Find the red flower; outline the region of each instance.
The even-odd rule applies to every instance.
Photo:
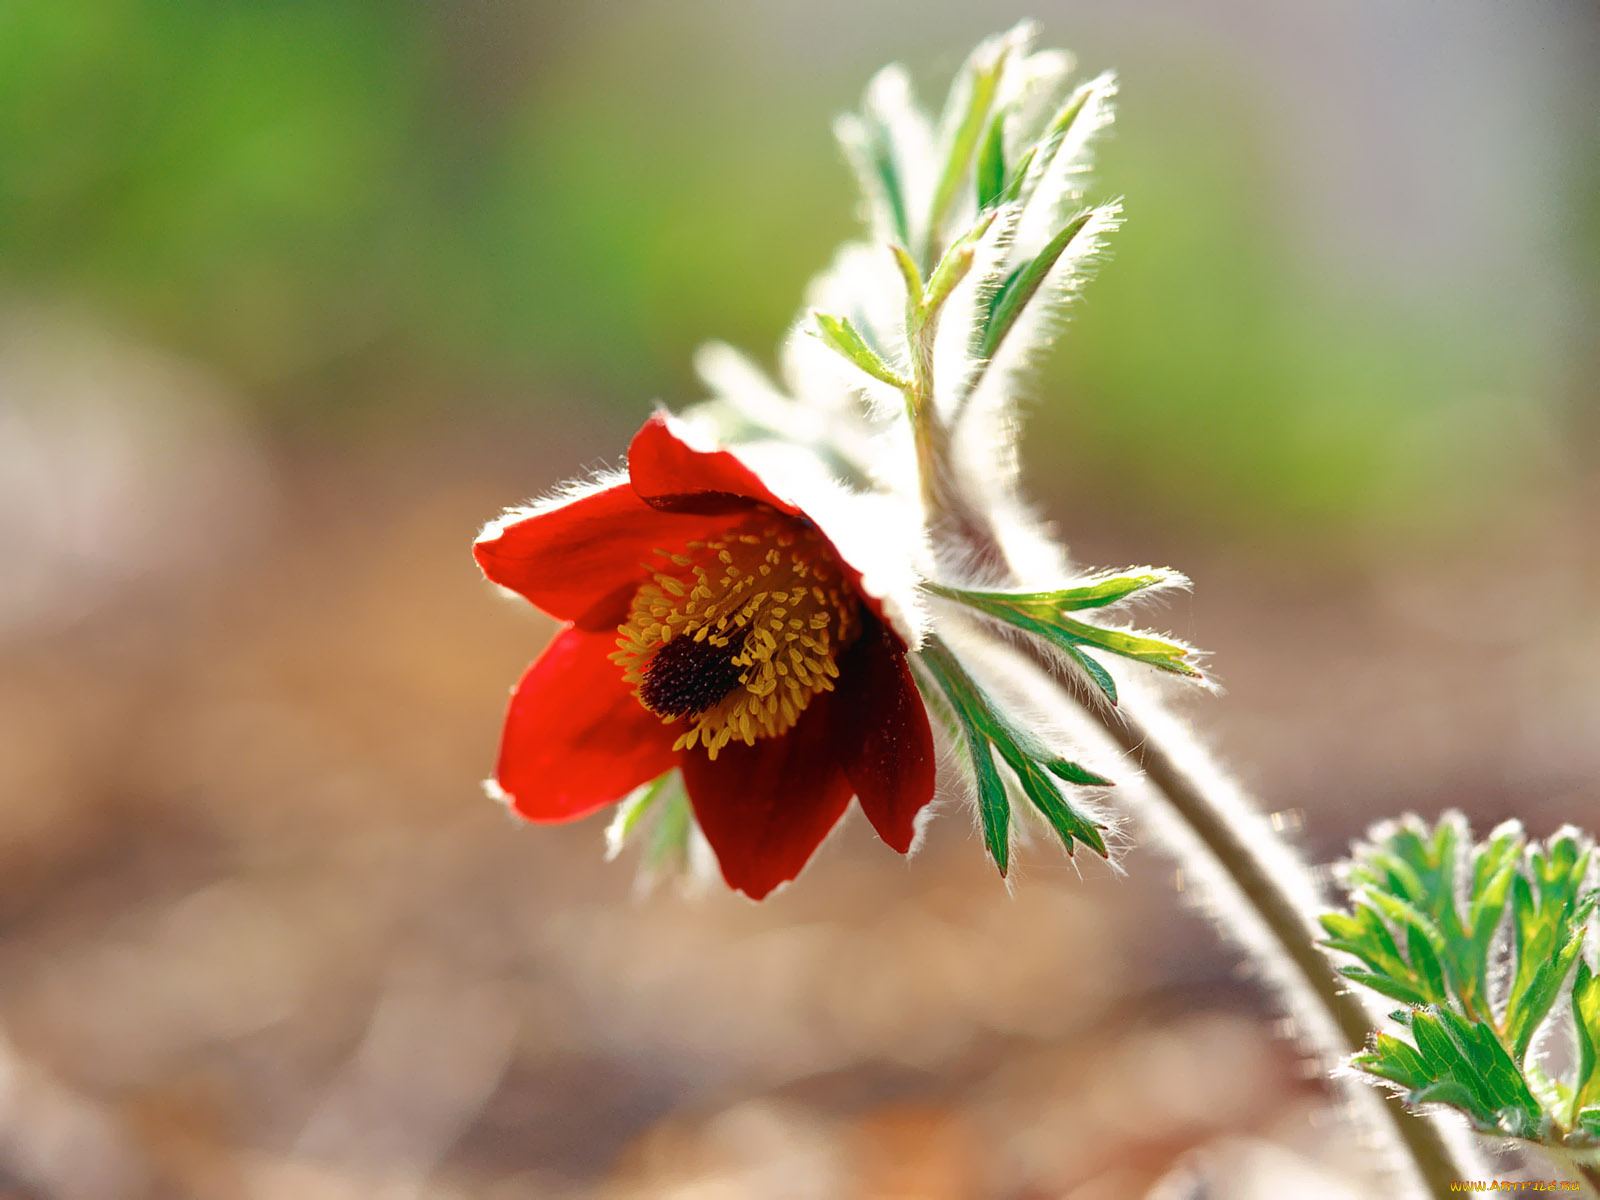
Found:
[[[927,716],[906,662],[906,645],[854,567],[798,505],[780,495],[730,451],[693,448],[669,417],[651,417],[631,442],[627,478],[543,509],[509,514],[480,535],[474,554],[486,577],[567,623],[513,690],[494,780],[514,811],[534,822],[565,822],[586,816],[673,767],[680,767],[693,809],[730,885],[758,899],[797,874],[855,796],[882,840],[903,854],[913,843],[915,818],[934,793],[934,752]]]

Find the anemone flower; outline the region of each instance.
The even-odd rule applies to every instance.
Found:
[[[914,634],[892,601],[867,587],[864,565],[851,562],[820,520],[731,451],[695,446],[683,424],[657,414],[631,440],[626,476],[570,492],[549,505],[512,511],[486,528],[473,548],[484,575],[566,624],[513,690],[493,785],[517,814],[534,822],[564,822],[584,817],[677,766],[698,820],[729,884],[758,899],[797,874],[855,797],[883,842],[905,854],[915,841],[916,819],[935,792],[934,751],[928,718],[905,657]]]

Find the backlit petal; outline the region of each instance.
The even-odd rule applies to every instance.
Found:
[[[597,633],[569,627],[558,634],[518,683],[508,709],[495,781],[513,810],[533,822],[562,822],[578,819],[614,801],[675,765],[679,755],[671,749],[675,731],[643,707],[624,684],[621,669],[607,657],[617,648],[615,631]]]
[[[727,883],[757,900],[796,876],[850,803],[851,787],[835,760],[830,743],[829,701],[833,698],[826,693],[812,702],[788,735],[757,739],[754,745],[730,742],[713,761],[702,751],[687,751],[683,758],[684,779],[701,829],[715,852]]]
[[[675,550],[688,540],[708,536],[727,523],[726,518],[658,511],[643,502],[625,479],[605,487],[547,507],[510,512],[486,528],[474,546],[474,556],[488,579],[519,594],[553,616],[593,629],[618,625],[625,617],[630,598],[645,577],[654,549]]]
[[[841,661],[841,675],[832,710],[835,748],[864,812],[884,842],[902,854],[908,852],[915,838],[915,817],[933,798],[935,786],[935,749],[924,703],[914,682],[901,644],[890,630],[874,622]]]
[[[791,515],[800,513],[798,507],[780,495],[733,452],[699,442],[690,426],[663,413],[653,415],[634,437],[628,451],[628,469],[633,488],[644,502],[663,511],[716,513],[746,506],[751,501],[764,503]]]

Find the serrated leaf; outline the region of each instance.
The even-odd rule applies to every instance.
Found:
[[[1423,992],[1433,1003],[1446,1003],[1450,996],[1437,953],[1428,938],[1417,925],[1407,925],[1407,952],[1413,969],[1417,975]]]
[[[1557,955],[1540,963],[1520,1004],[1508,1009],[1506,1016],[1507,1033],[1513,1044],[1513,1051],[1519,1062],[1523,1059],[1538,1027],[1553,1006],[1560,990],[1582,950],[1587,930],[1582,928],[1572,932]]]
[[[1573,1110],[1581,1110],[1600,1103],[1600,1072],[1597,1068],[1597,1061],[1600,1057],[1600,977],[1592,973],[1587,963],[1579,957],[1571,998],[1579,1060],[1573,1093]]]
[[[1397,978],[1356,967],[1342,967],[1339,974],[1387,997],[1410,1005],[1421,1006],[1428,1002],[1427,997],[1413,985]]]
[[[1185,647],[1148,635],[1101,627],[1078,621],[1052,605],[1059,592],[1005,592],[970,590],[930,582],[926,587],[934,593],[952,599],[1046,641],[1084,671],[1114,705],[1117,701],[1116,684],[1104,667],[1083,651],[1090,646],[1164,670],[1200,679],[1200,673],[1183,660],[1193,652]]]
[[[1102,856],[1106,855],[1106,847],[1098,828],[1069,803],[1052,780],[1047,777],[1036,760],[1016,753],[1005,756],[1029,800],[1061,837],[1070,856],[1076,842],[1082,842]],[[1004,755],[1006,748],[997,746]]]
[[[1416,1049],[1402,1040],[1387,1034],[1376,1034],[1370,1049],[1353,1057],[1352,1065],[1414,1091],[1427,1086],[1432,1079],[1426,1064]]]

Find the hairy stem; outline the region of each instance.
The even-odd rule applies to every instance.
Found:
[[[1061,675],[1044,647],[1030,645],[1027,652],[1065,696],[1089,715],[1111,740],[1133,757],[1168,811],[1200,845],[1271,939],[1272,950],[1255,949],[1279,978],[1287,976],[1317,1007],[1326,1021],[1308,1032],[1327,1059],[1339,1061],[1362,1050],[1375,1029],[1370,1012],[1336,972],[1318,945],[1319,887],[1248,802],[1206,759],[1204,752],[1178,726],[1169,731],[1155,721],[1142,721],[1124,705],[1114,709]],[[1435,1120],[1409,1111],[1397,1096],[1385,1096],[1382,1102],[1394,1140],[1410,1160],[1421,1185],[1437,1200],[1456,1194],[1450,1185],[1472,1178],[1472,1166],[1460,1159]],[[1006,568],[1006,558],[998,537],[977,507],[963,502],[956,523],[978,558]],[[961,493],[947,482],[943,490]]]
[[[1316,909],[1306,907],[1304,896],[1315,896],[1315,887],[1306,879],[1292,881],[1301,885],[1292,889],[1282,873],[1288,854],[1267,856],[1245,833],[1256,833],[1239,819],[1254,817],[1239,795],[1215,795],[1179,757],[1132,714],[1097,703],[1083,705],[1103,730],[1135,759],[1163,801],[1201,843],[1264,926],[1303,987],[1337,1030],[1343,1044],[1323,1046],[1324,1052],[1341,1059],[1362,1049],[1373,1031],[1371,1017],[1361,1001],[1338,976],[1317,944]],[[1460,1162],[1433,1120],[1408,1111],[1398,1096],[1386,1096],[1383,1103],[1394,1132],[1430,1194],[1440,1198],[1453,1194],[1450,1184],[1471,1178],[1469,1165]],[[1185,746],[1186,758],[1196,752]]]

